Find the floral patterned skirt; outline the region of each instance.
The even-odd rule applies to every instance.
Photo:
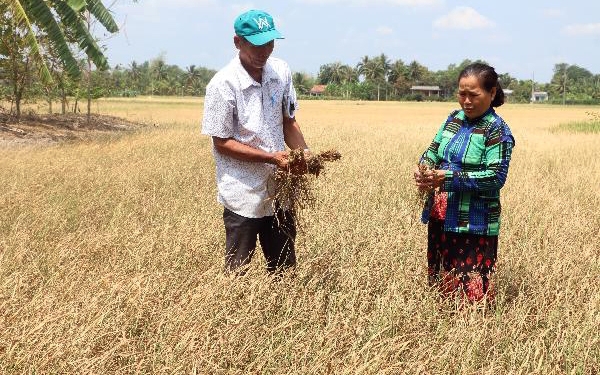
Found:
[[[457,294],[462,297],[466,297],[472,303],[486,298],[488,302],[493,302],[495,291],[493,283],[490,278],[495,270],[495,266],[497,254],[498,237],[463,233],[444,232],[444,221],[434,218],[430,218],[428,226],[428,249],[427,253],[429,282],[430,286],[438,286],[444,296],[452,296]]]

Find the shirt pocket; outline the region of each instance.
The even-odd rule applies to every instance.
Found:
[[[270,80],[264,84],[263,93],[263,105],[267,111],[282,111],[283,97],[283,91],[281,87],[276,80]]]

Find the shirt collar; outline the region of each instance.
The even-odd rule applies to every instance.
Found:
[[[241,89],[245,89],[254,85],[256,83],[253,79],[249,74],[244,68],[242,64],[238,54],[234,59],[240,82]]]
[[[463,110],[462,112],[463,118],[463,122],[466,123],[470,124],[474,124],[478,122],[487,116],[491,114],[495,113],[493,107],[491,107],[483,113],[483,114],[476,118],[472,119],[468,119]]]

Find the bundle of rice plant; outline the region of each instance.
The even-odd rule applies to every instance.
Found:
[[[301,149],[290,150],[288,157],[288,166],[284,169],[278,169],[273,173],[271,177],[273,189],[271,196],[274,212],[281,208],[287,210],[298,222],[300,210],[314,206],[316,199],[313,186],[314,178],[318,177],[325,168],[325,162],[331,162],[341,159],[341,154],[335,150],[329,150],[316,154],[310,153],[306,153]]]
[[[434,190],[432,189],[418,189],[416,193],[416,202],[421,206],[426,203],[427,203],[430,197],[434,192]],[[418,165],[418,169],[422,176],[432,170],[427,164],[421,163],[419,164]]]

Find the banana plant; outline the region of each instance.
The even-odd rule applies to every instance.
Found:
[[[89,31],[84,12],[86,11],[103,25],[106,30],[113,33],[118,31],[118,27],[110,13],[100,0],[2,0],[7,2],[9,8],[12,12],[15,22],[26,30],[25,41],[31,49],[33,56],[39,63],[42,81],[51,83],[52,79],[44,60],[42,49],[36,36],[36,29],[42,30],[47,34],[49,42],[52,44],[69,75],[75,79],[81,78],[81,70],[70,48],[65,35],[65,31],[72,35],[79,48],[84,51],[98,69],[106,69],[108,65],[107,59]]]

